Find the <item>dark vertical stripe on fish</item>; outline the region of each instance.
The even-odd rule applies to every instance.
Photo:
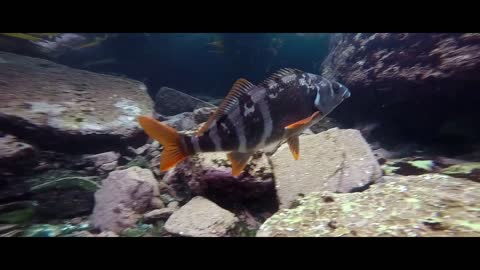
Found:
[[[193,145],[191,141],[191,138],[186,136],[182,136],[181,138],[181,142],[184,149],[186,153],[190,153],[193,154],[198,153],[195,150]]]
[[[236,132],[235,128],[229,119],[227,115],[223,115],[217,122],[217,126],[218,136],[220,137],[223,150],[228,151],[238,150],[239,141]]]
[[[199,145],[202,150],[202,152],[212,152],[216,151],[215,146],[210,136],[210,130],[207,130],[202,136],[198,137],[198,141]]]
[[[296,82],[285,86],[285,85],[269,89],[267,97],[268,106],[270,109],[272,120],[272,134],[267,140],[267,144],[274,142],[283,138],[284,130],[285,127],[302,119],[304,119],[312,115],[316,110],[313,103],[313,99],[308,94],[306,87],[298,85]],[[295,107],[291,105],[295,103]]]
[[[253,99],[260,99],[263,97],[262,93],[266,90],[258,88],[241,97],[239,101],[240,114],[243,119],[243,122],[249,124],[244,126],[244,131],[246,139],[246,149],[252,149],[260,142],[264,126],[262,116],[259,109],[258,100]]]

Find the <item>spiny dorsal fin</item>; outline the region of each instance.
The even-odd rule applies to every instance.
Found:
[[[218,119],[223,115],[229,113],[234,107],[240,97],[255,88],[255,85],[249,82],[248,80],[241,78],[236,81],[227,95],[219,106],[217,110],[211,115],[206,123],[197,131],[197,135],[203,134],[211,125],[214,121]]]
[[[294,73],[298,73],[303,72],[297,69],[291,68],[282,68],[271,75],[266,79],[259,84],[259,86],[264,87],[268,86],[268,84],[275,81],[275,79],[281,78],[281,77],[289,75]]]

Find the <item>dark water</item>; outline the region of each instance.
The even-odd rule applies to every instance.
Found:
[[[190,34],[156,33],[146,34],[135,33],[131,34],[122,34],[111,38],[95,47],[68,53],[57,59],[61,63],[97,72],[106,72],[120,74],[139,80],[144,81],[152,92],[162,86],[168,86],[192,94],[223,97],[237,78],[243,77],[253,81],[261,81],[268,75],[276,70],[286,67],[293,67],[310,72],[319,72],[320,64],[328,53],[329,34],[263,34],[259,33],[247,34],[236,33],[232,34],[208,34],[196,33]],[[88,63],[103,59],[115,59],[115,63],[108,63],[89,66]],[[222,45],[215,46],[215,42]]]

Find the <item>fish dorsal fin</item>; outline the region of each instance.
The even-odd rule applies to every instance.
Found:
[[[245,79],[241,78],[236,81],[227,95],[219,106],[217,110],[212,114],[204,125],[197,131],[197,135],[203,134],[211,125],[214,121],[218,119],[223,115],[229,113],[234,107],[240,97],[253,89],[255,89],[255,85]]]
[[[274,82],[276,79],[292,74],[301,72],[300,70],[292,68],[282,68],[271,75],[266,79],[259,84],[259,86],[265,87],[266,86],[270,83]]]

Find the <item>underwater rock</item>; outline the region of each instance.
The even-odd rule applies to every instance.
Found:
[[[32,199],[38,202],[38,206],[36,212],[37,217],[44,219],[59,218],[70,218],[82,215],[87,215],[91,213],[94,205],[94,192],[99,188],[97,181],[99,177],[91,176],[86,176],[78,171],[59,169],[57,170],[51,170],[29,177],[26,181],[29,187],[29,191]]]
[[[93,165],[93,166],[98,172],[101,175],[107,174],[109,172],[114,171],[118,164],[118,159],[120,158],[120,154],[116,153],[117,152],[109,151],[111,152],[99,153],[101,154],[90,155],[84,156],[84,159],[89,163]]]
[[[127,228],[122,231],[119,235],[119,236],[124,237],[146,237],[151,236],[151,233],[154,228],[151,224],[141,224],[141,225],[131,228]]]
[[[36,151],[33,146],[23,142],[19,141],[15,136],[9,135],[0,136],[0,167],[22,167],[30,165],[34,163],[36,155]]]
[[[232,213],[220,207],[214,203],[202,197],[198,196],[192,199],[178,210],[172,214],[165,224],[166,231],[177,235],[195,237],[217,237],[226,236],[229,229],[231,229],[238,220]]]
[[[133,148],[133,153],[135,153],[137,155],[141,155],[145,154],[150,148],[151,146],[150,144],[146,144],[138,148],[134,149]]]
[[[151,115],[152,102],[143,83],[122,78],[75,69],[46,60],[0,52],[0,67],[2,71],[0,77],[0,125],[4,131],[19,136],[38,145],[43,148],[51,148],[60,149],[64,152],[74,151],[86,153],[92,151],[98,152],[110,150],[146,140],[146,137],[136,120],[137,115]]]
[[[179,209],[179,203],[176,201],[172,201],[168,203],[167,208],[171,209],[171,210],[175,211]]]
[[[84,159],[93,163],[94,166],[98,168],[105,164],[116,162],[119,159],[120,155],[115,152],[111,151],[109,152],[108,152],[92,155],[85,156]]]
[[[94,237],[119,237],[119,235],[111,231],[104,231]]]
[[[430,81],[448,78],[455,80],[476,79],[480,74],[480,34],[475,33],[350,33],[348,34],[335,34],[331,42],[332,50],[322,66],[323,76],[338,79],[351,88],[392,87],[397,83],[413,82],[426,84]]]
[[[184,112],[192,112],[196,109],[203,107],[214,107],[214,105],[206,102],[184,93],[174,89],[167,87],[160,88],[155,97],[155,112],[161,116],[172,116],[180,114]]]
[[[136,166],[142,168],[149,168],[149,163],[144,156],[136,156],[135,158],[131,160],[126,164],[122,166],[117,167],[117,169],[121,170]]]
[[[151,208],[156,209],[160,209],[165,207],[165,205],[163,201],[158,197],[154,197],[154,199],[153,197],[150,203]]]
[[[200,124],[206,122],[211,115],[217,110],[217,107],[204,107],[194,110],[193,115],[194,121],[197,123],[195,124]]]
[[[201,195],[213,200],[236,202],[247,200],[262,198],[269,196],[274,197],[274,187],[272,170],[266,155],[259,152],[254,155],[241,175],[237,177],[233,177],[231,173],[231,166],[225,154],[221,152],[215,152],[211,153],[201,153],[190,157],[165,174],[163,181],[171,187],[175,192],[174,197],[180,201],[185,201],[196,195]]]
[[[152,199],[159,195],[157,182],[150,170],[137,167],[131,167],[124,170],[119,170],[111,172],[107,178],[102,183],[102,187],[95,194],[95,206],[90,219],[93,227],[102,230],[108,230],[117,233],[121,232],[123,229],[134,226],[136,222],[140,219],[143,213],[149,209]]]
[[[299,196],[305,195],[311,192],[329,191],[336,192],[353,192],[365,188],[381,178],[382,172],[369,146],[357,130],[349,129],[345,130],[335,128],[315,135],[301,136],[300,141],[300,159],[295,162],[287,144],[282,145],[276,153],[271,157],[275,178],[277,194],[280,202],[280,208],[289,208],[292,202]]]
[[[455,177],[467,178],[468,179],[473,180],[477,182],[480,182],[480,162],[469,162],[467,163],[454,165],[441,170],[441,173]]]
[[[89,215],[94,207],[94,199],[93,192],[79,189],[77,188],[70,188],[68,189],[53,189],[36,193],[31,197],[37,201],[38,201],[37,216],[43,219],[62,218],[71,218],[80,215]]]
[[[161,209],[156,209],[144,214],[143,217],[143,221],[146,223],[152,223],[158,220],[165,220],[169,218],[174,212],[174,210],[170,208],[163,208]]]
[[[402,159],[397,159],[389,160],[381,166],[383,171],[385,175],[392,175],[396,174],[403,175],[418,175],[427,173],[434,172],[437,166],[434,161],[415,158],[404,158]]]
[[[312,133],[317,134],[321,132],[326,131],[329,129],[337,127],[341,128],[340,123],[335,120],[335,119],[328,117],[324,117],[324,118],[309,128],[310,129]]]
[[[311,193],[300,199],[296,208],[281,210],[267,220],[260,228],[257,237],[283,237],[366,236],[380,237],[385,236],[405,237],[426,236],[480,236],[480,184],[468,180],[455,178],[438,174],[426,174],[419,176],[397,176],[385,183],[376,183],[364,192],[343,194],[329,192]]]
[[[479,139],[480,133],[473,122],[480,114],[478,107],[480,96],[477,90],[480,86],[480,34],[476,33],[346,33],[332,35],[330,52],[322,65],[322,75],[330,79],[335,79],[346,85],[351,91],[352,97],[334,113],[337,119],[353,125],[370,121],[380,124],[367,139],[374,138],[383,142],[391,138],[399,138],[389,144],[395,145],[402,144],[401,140],[408,138],[421,141],[423,145],[438,142],[437,148],[458,150],[462,146],[467,152],[470,144],[462,142]],[[450,108],[463,108],[460,110],[453,110]]]
[[[194,120],[194,116],[192,112],[186,112],[170,117],[169,116],[168,120],[162,122],[165,124],[176,129],[178,131],[190,130],[196,127],[196,124]]]

